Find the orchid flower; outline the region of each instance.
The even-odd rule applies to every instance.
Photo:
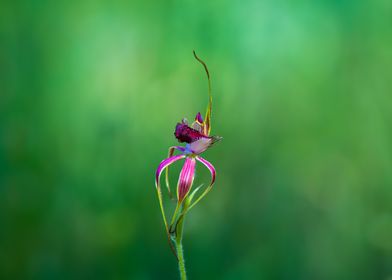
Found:
[[[174,134],[179,143],[185,143],[185,146],[173,146],[169,148],[168,157],[160,163],[156,171],[155,182],[160,207],[162,214],[169,243],[172,250],[179,262],[181,279],[186,279],[181,240],[182,240],[182,233],[183,221],[186,213],[198,203],[211,189],[215,181],[216,173],[214,166],[200,155],[222,138],[218,136],[210,136],[211,126],[212,101],[210,75],[206,64],[193,52],[194,56],[204,67],[208,80],[208,86],[209,100],[204,120],[200,112],[197,113],[193,123],[189,125],[188,121],[184,119],[176,125]],[[169,195],[172,197],[169,181],[169,166],[180,160],[185,160],[179,176],[176,193],[176,206],[170,224],[168,224],[164,208],[160,179],[164,170],[166,170],[166,185]],[[208,169],[211,175],[211,179],[208,185],[202,193],[195,199],[195,195],[203,185],[198,187],[192,191],[193,184],[197,162],[199,162]],[[174,155],[175,150],[180,153]],[[173,247],[175,242],[176,248]]]

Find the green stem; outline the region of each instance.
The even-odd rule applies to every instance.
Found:
[[[181,242],[176,242],[176,246],[178,257],[178,262],[180,274],[181,280],[185,280],[187,279],[186,274],[185,265],[184,263],[183,250]]]
[[[185,280],[187,279],[186,274],[185,264],[183,254],[182,239],[183,225],[184,215],[180,215],[176,230],[176,239],[175,241],[176,245],[176,249],[178,258],[178,262],[181,280]]]

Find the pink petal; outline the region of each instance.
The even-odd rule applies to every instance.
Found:
[[[194,178],[195,172],[195,168],[196,162],[195,158],[191,157],[187,157],[185,161],[184,165],[180,173],[178,182],[177,191],[178,202],[180,203],[187,195],[189,192],[192,186]]]
[[[175,155],[164,160],[160,163],[156,171],[155,182],[156,188],[159,189],[160,187],[159,181],[163,170],[178,160],[183,158],[186,156],[184,155]]]
[[[212,187],[213,183],[214,185],[216,175],[216,171],[213,165],[209,162],[203,158],[199,156],[197,156],[196,159],[200,162],[205,165],[210,172],[211,174],[211,179],[210,186]]]
[[[209,162],[203,158],[199,156],[197,156],[196,159],[204,165],[205,165],[210,172],[211,174],[211,181],[209,185],[199,197],[189,206],[188,211],[196,205],[204,196],[208,194],[208,193],[212,188],[213,185],[215,181],[216,173],[214,166]]]

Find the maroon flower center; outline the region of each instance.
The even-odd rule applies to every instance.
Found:
[[[178,123],[176,126],[174,136],[179,140],[177,141],[182,142],[191,143],[196,141],[203,137],[207,137],[198,131],[188,126],[187,124],[183,123]]]

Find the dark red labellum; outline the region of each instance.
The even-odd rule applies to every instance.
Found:
[[[201,138],[206,136],[197,131],[198,130],[193,129],[186,124],[182,123],[178,123],[176,126],[175,131],[175,136],[178,140],[180,142],[192,143],[192,142],[196,141]]]

